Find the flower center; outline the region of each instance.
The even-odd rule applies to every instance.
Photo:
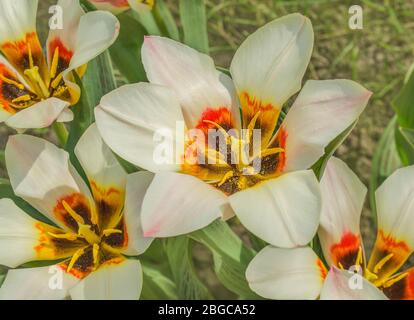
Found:
[[[111,228],[105,229],[101,231],[98,225],[98,215],[94,205],[90,204],[91,215],[90,224],[87,224],[84,218],[74,210],[67,202],[63,200],[62,204],[67,213],[75,220],[78,226],[78,230],[77,233],[54,234],[49,232],[49,235],[55,238],[65,239],[71,241],[75,241],[79,239],[84,239],[88,245],[76,251],[73,255],[65,271],[70,272],[74,266],[78,263],[87,252],[91,250],[92,256],[93,270],[97,269],[102,262],[100,257],[104,255],[108,256],[107,252],[109,252],[116,255],[119,251],[110,244],[119,245],[116,240],[114,243],[111,239],[114,235],[123,235],[124,231],[119,229]]]
[[[256,129],[256,123],[262,111],[258,111],[251,120],[246,129],[236,132],[233,129],[233,134],[229,133],[219,123],[209,120],[203,120],[210,128],[217,130],[218,142],[216,138],[211,144],[209,132],[208,142],[202,149],[198,148],[199,144],[193,141],[189,143],[185,155],[185,162],[182,169],[185,173],[194,175],[212,185],[227,194],[231,194],[252,187],[262,181],[273,178],[279,174],[278,166],[280,161],[280,157],[284,155],[284,146],[277,142],[266,146],[261,146],[261,129]]]

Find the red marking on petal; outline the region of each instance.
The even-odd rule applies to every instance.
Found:
[[[338,267],[340,267],[339,263],[346,269],[350,268],[351,266],[355,265],[359,250],[361,246],[361,242],[360,235],[354,234],[350,232],[346,232],[342,237],[339,243],[333,244],[330,249],[332,256],[333,264]]]
[[[233,116],[231,112],[228,108],[224,107],[214,109],[212,108],[207,108],[202,114],[200,119],[195,128],[202,130],[207,136],[209,129],[218,129],[212,123],[204,122],[207,121],[213,122],[219,125],[227,131],[234,128],[234,123]]]
[[[49,51],[50,59],[52,59],[54,53],[57,48],[59,48],[59,58],[64,60],[64,62],[68,65],[73,56],[73,52],[65,47],[61,40],[58,38],[56,38],[49,42]]]
[[[287,142],[288,133],[283,126],[279,128],[276,139],[277,143],[277,147],[281,148],[286,149],[286,140]],[[281,172],[282,172],[285,167],[286,163],[286,152],[281,152],[283,153],[278,154],[278,163],[276,171],[280,173]]]
[[[101,3],[106,4],[104,3],[110,4],[116,7],[129,7],[129,4],[127,0],[94,0],[91,2],[99,3]]]
[[[319,269],[321,278],[324,280],[326,277],[328,272],[325,266],[322,261],[318,258],[317,257],[316,263]]]

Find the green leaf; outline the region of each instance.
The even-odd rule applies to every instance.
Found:
[[[397,126],[397,118],[396,116],[389,122],[376,148],[373,158],[371,172],[369,193],[370,205],[374,222],[376,221],[376,211],[375,192],[385,179],[393,173],[398,168],[403,167],[398,153],[396,144],[395,133]]]
[[[120,33],[116,41],[109,50],[113,61],[116,66],[129,83],[143,82],[147,81],[146,75],[141,60],[141,48],[144,40],[144,36],[148,33],[146,31],[137,20],[133,17],[131,12],[126,12],[119,15],[118,17],[121,26]]]
[[[3,283],[7,275],[8,270],[9,269],[5,267],[0,265],[0,288]]]
[[[409,128],[414,129],[414,72],[411,72],[410,76],[409,76],[407,81],[398,95],[394,99],[392,102],[392,106],[396,113],[397,113],[399,125],[405,128]]]
[[[161,36],[162,34],[161,30],[153,14],[153,11],[145,10],[139,12],[133,11],[132,14],[140,23],[146,30],[148,34],[152,35]]]
[[[108,93],[112,91],[117,87],[113,69],[110,55],[108,51],[106,51],[88,63],[88,68],[86,73],[82,79],[82,82],[84,89],[87,93],[88,102],[92,110],[92,119],[94,119],[93,108],[99,104],[102,97]]]
[[[205,4],[205,0],[179,0],[180,9],[180,13],[184,34],[184,41],[186,44],[199,51],[208,54],[209,52],[209,45],[207,27],[207,22]]]
[[[399,127],[399,129],[402,135],[405,139],[411,146],[414,150],[414,129],[408,128]]]
[[[177,288],[178,299],[187,300],[198,300],[211,299],[212,297],[208,290],[201,282],[198,278],[193,264],[192,251],[192,241],[186,236],[178,236],[180,237],[169,238],[164,241],[165,252],[166,252],[170,266]]]
[[[399,157],[401,161],[404,166],[408,166],[414,164],[414,146],[410,140],[406,140],[409,139],[409,130],[413,130],[408,128],[404,128],[400,126],[396,126],[394,134],[395,134],[395,139],[396,147]]]
[[[141,294],[141,300],[160,300],[158,299],[166,300],[174,300],[178,299],[176,292],[178,291],[173,281],[160,272],[155,265],[148,264],[141,261],[143,272],[143,286]]]
[[[213,254],[215,273],[222,284],[231,291],[246,299],[258,299],[259,297],[250,289],[245,277],[245,272],[248,265],[254,256],[255,252],[245,246],[241,240],[231,229],[225,221],[217,220],[205,228],[197,231],[189,235],[192,239],[205,245]]]
[[[162,26],[163,32],[163,34],[166,34],[170,38],[177,41],[180,41],[180,37],[177,25],[168,7],[165,3],[164,0],[157,0],[155,6],[153,10],[157,23]]]
[[[11,185],[9,181],[5,179],[0,179],[0,198],[8,198],[12,200],[18,207],[33,218],[40,221],[44,222],[53,226],[55,226],[55,224],[49,219],[37,210],[30,205],[29,203],[17,196],[15,194]]]
[[[319,180],[321,179],[326,166],[330,158],[338,148],[344,141],[355,126],[357,122],[356,120],[353,124],[352,124],[333,140],[325,149],[325,153],[312,167],[312,168]]]

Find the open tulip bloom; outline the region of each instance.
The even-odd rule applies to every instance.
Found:
[[[232,79],[216,69],[211,58],[182,44],[166,38],[152,36],[146,37],[142,50],[143,63],[150,82],[124,86],[104,96],[95,111],[98,128],[104,140],[115,153],[132,163],[156,174],[144,198],[142,209],[142,225],[146,236],[165,237],[188,233],[206,226],[219,217],[227,218],[236,214],[246,228],[269,243],[281,247],[292,247],[309,243],[318,228],[321,205],[318,181],[310,168],[324,153],[325,147],[356,120],[365,107],[371,93],[355,82],[346,80],[308,81],[298,96],[282,122],[278,125],[282,107],[301,87],[301,82],[310,59],[313,46],[313,31],[310,21],[300,14],[292,14],[270,22],[247,38],[237,51],[230,67]],[[157,160],[157,135],[161,132],[172,132],[172,141],[184,148],[176,148],[176,161],[161,163]],[[204,153],[199,153],[200,141],[188,134],[195,128],[205,136],[213,129],[225,140],[225,146],[205,143]],[[259,132],[260,148],[251,146],[254,135]],[[215,163],[196,161],[205,158],[219,160]],[[177,128],[177,123],[185,123],[182,135]]]
[[[36,30],[36,17],[38,0],[1,0],[0,5],[0,122],[4,122],[9,126],[17,129],[42,128],[49,126],[55,121],[63,122],[72,121],[73,115],[68,107],[78,101],[80,94],[80,89],[75,83],[72,71],[76,71],[80,77],[85,72],[87,62],[106,50],[115,40],[119,31],[119,22],[110,12],[96,11],[85,14],[78,0],[59,0],[57,4],[61,10],[62,16],[61,26],[58,21],[51,29],[47,41],[44,55]]]
[[[110,11],[115,14],[119,14],[131,8],[139,12],[146,10],[150,10],[154,7],[155,0],[89,0],[94,6],[101,10],[106,10]]]
[[[247,269],[246,276],[251,288],[263,297],[275,299],[314,299],[318,297],[325,299],[414,299],[414,268],[398,272],[414,250],[414,216],[412,195],[414,191],[414,166],[398,169],[376,191],[376,200],[378,227],[377,239],[367,264],[359,226],[361,212],[366,194],[366,188],[346,165],[338,159],[331,158],[321,180],[322,204],[321,224],[318,233],[325,259],[330,267],[329,273],[322,261],[309,246],[290,249],[283,249],[269,246],[263,249],[252,261]]]
[[[89,188],[70,163],[68,153],[42,139],[26,135],[18,135],[10,137],[6,149],[7,168],[12,186],[16,194],[25,200],[52,222],[46,223],[34,219],[24,212],[9,199],[0,199],[0,264],[14,268],[31,261],[49,261],[52,266],[10,269],[0,290],[0,299],[61,299],[70,295],[72,299],[139,299],[142,283],[142,273],[139,260],[130,258],[144,252],[151,242],[151,238],[143,238],[140,223],[140,201],[153,176],[150,172],[144,172],[127,175],[111,152],[102,141],[94,124],[85,133],[78,142],[75,152],[88,178]]]

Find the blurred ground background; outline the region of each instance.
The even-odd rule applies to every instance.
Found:
[[[322,79],[345,78],[357,81],[374,93],[372,98],[356,127],[338,151],[336,155],[342,159],[354,170],[364,183],[368,186],[372,159],[376,145],[386,125],[393,115],[390,102],[399,90],[406,72],[414,60],[414,0],[377,1],[307,0],[298,1],[266,0],[206,0],[211,53],[219,67],[229,67],[233,54],[241,42],[252,32],[272,19],[290,13],[299,12],[309,17],[313,24],[315,36],[314,52],[305,79]],[[196,248],[196,257],[201,276],[214,290],[217,298],[232,298],[231,294],[221,287],[211,271],[211,258],[207,252],[201,248]],[[371,212],[367,200],[365,205],[361,227],[368,250],[372,246],[375,234],[371,219]],[[363,30],[352,30],[348,27],[349,7],[358,3],[363,9]],[[55,1],[40,0],[41,9],[39,23],[44,31],[48,17],[46,8]],[[10,132],[4,125],[0,125],[0,147],[3,148]],[[53,134],[44,129],[34,132],[53,140]],[[177,0],[168,0],[171,9],[178,15]],[[3,169],[1,175],[6,175]]]

